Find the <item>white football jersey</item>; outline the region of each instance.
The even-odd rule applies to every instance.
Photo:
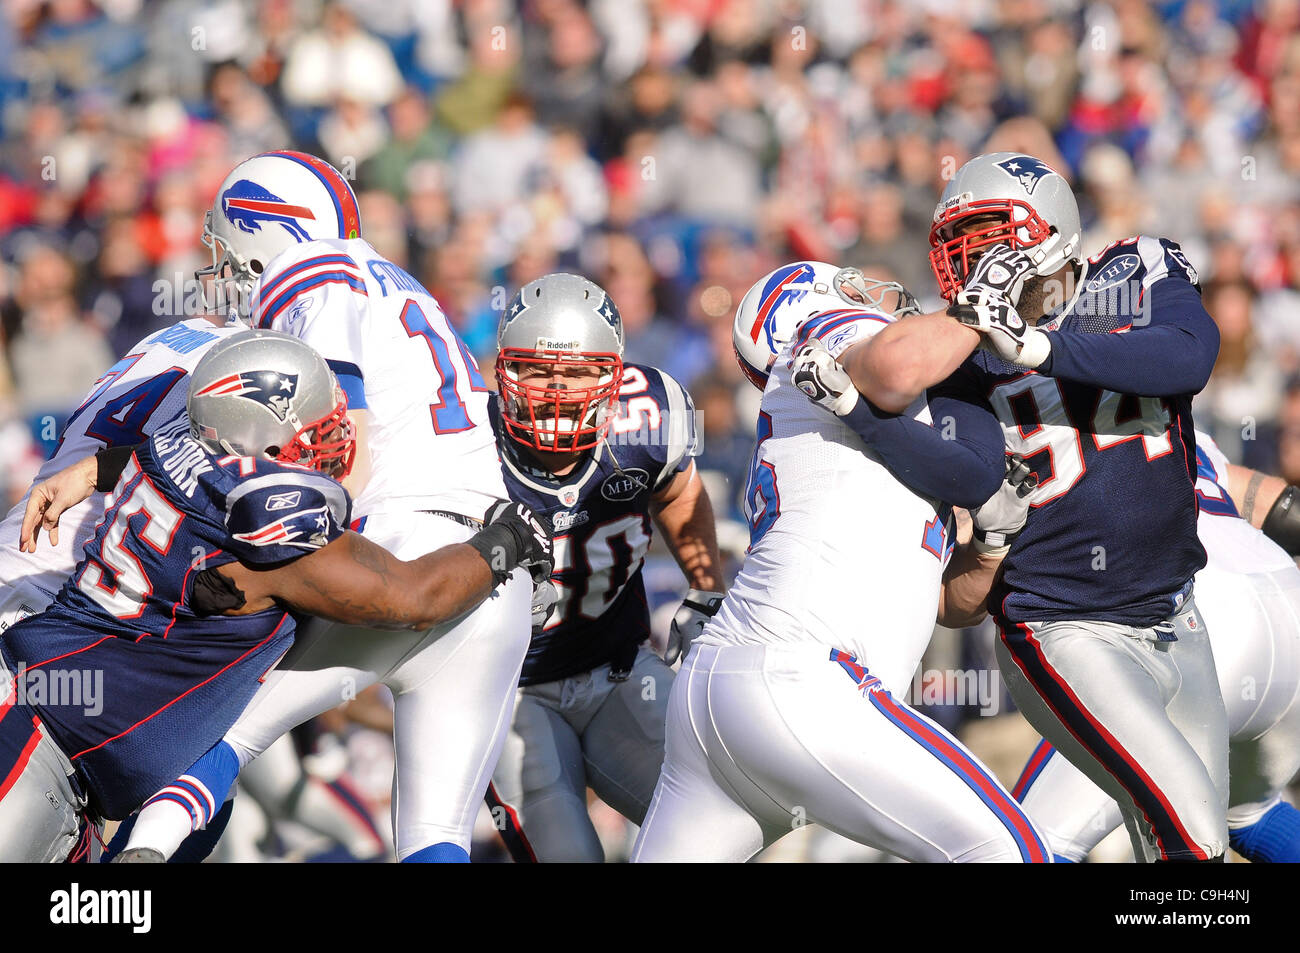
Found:
[[[809,321],[773,365],[760,405],[758,440],[744,497],[752,541],[741,570],[718,613],[700,638],[723,643],[817,643],[850,653],[894,693],[910,679],[934,628],[942,573],[950,548],[950,508],[916,494],[898,481],[852,429],[795,388],[786,365],[793,349],[802,345],[813,323]],[[890,319],[871,312],[848,310],[814,327],[833,355],[879,331]],[[908,415],[930,424],[930,410],[921,397],[907,410]]]
[[[1197,447],[1198,467],[1196,490],[1200,510],[1198,520],[1198,535],[1206,551],[1209,568],[1245,574],[1270,572],[1294,567],[1295,563],[1283,549],[1240,516],[1227,491],[1229,462],[1210,435],[1197,430],[1195,434]]]
[[[329,239],[294,245],[272,260],[255,286],[251,307],[254,326],[286,332],[306,341],[324,356],[348,394],[350,407],[369,410],[371,477],[353,506],[358,518],[379,512],[443,509],[478,518],[494,500],[506,496],[487,408],[491,394],[475,362],[436,302],[414,277],[382,257],[364,239]]]
[[[218,327],[203,318],[190,318],[153,334],[140,342],[94,382],[80,406],[70,415],[54,454],[44,463],[36,477],[38,483],[73,463],[105,447],[140,444],[159,427],[186,409],[189,374],[212,344],[243,329],[232,327]],[[73,571],[104,512],[106,495],[96,494],[64,514],[60,519],[59,546],[51,546],[43,533],[34,555],[18,552],[19,535],[29,490],[0,524],[0,586],[9,587],[23,581],[52,597]]]

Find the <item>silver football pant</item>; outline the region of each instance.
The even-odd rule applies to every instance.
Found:
[[[1015,625],[1003,630],[996,650],[1006,685],[1030,724],[1067,759],[1119,804],[1138,860],[1208,860],[1224,853],[1227,847],[1228,765],[1227,720],[1206,625],[1190,597],[1170,620],[1176,641],[1161,641],[1160,630],[1093,621],[1063,621]]]

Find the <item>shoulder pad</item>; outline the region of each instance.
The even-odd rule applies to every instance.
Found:
[[[306,470],[291,470],[272,464],[268,472],[241,479],[225,496],[225,521],[231,550],[242,560],[258,563],[279,562],[322,547],[346,531],[350,515],[350,499],[341,485],[322,474]]]
[[[324,292],[335,285],[347,288],[359,295],[368,297],[363,271],[356,259],[344,249],[334,246],[345,245],[342,241],[316,241],[293,247],[278,255],[257,282],[252,296],[251,311],[253,327],[270,328],[278,318],[305,310],[314,312],[324,300]],[[302,319],[311,316],[303,313]]]
[[[1179,278],[1199,288],[1199,276],[1178,244],[1170,239],[1147,236],[1137,236],[1112,243],[1089,260],[1089,270],[1086,290],[1092,292],[1137,279],[1145,289],[1165,277]]]
[[[684,460],[698,452],[698,435],[694,404],[686,390],[673,378],[659,369],[648,365],[630,364],[626,366],[619,398],[619,414],[611,426],[608,438],[617,455],[623,448],[636,449],[644,453],[648,464],[654,466],[654,485],[658,486],[664,477],[682,467]]]

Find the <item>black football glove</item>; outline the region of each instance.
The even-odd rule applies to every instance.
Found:
[[[483,518],[484,528],[467,542],[478,550],[492,571],[497,584],[504,582],[515,568],[521,566],[528,569],[535,585],[548,581],[554,566],[551,535],[547,522],[524,505],[507,500],[498,500],[489,507]]]

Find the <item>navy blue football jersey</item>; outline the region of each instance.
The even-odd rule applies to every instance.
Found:
[[[216,457],[188,435],[188,418],[181,416],[141,445],[122,474],[81,563],[45,613],[23,620],[4,633],[0,646],[7,667],[17,675],[18,701],[32,709],[76,768],[100,815],[120,820],[220,740],[256,691],[261,678],[289,648],[295,629],[293,617],[279,607],[243,616],[197,616],[190,606],[196,573],[237,560],[249,566],[274,567],[318,549],[343,533],[350,517],[350,500],[340,484],[313,470],[238,456]]]
[[[1002,424],[1007,452],[1021,453],[1038,477],[1027,525],[1010,549],[989,606],[1006,623],[1085,618],[1147,627],[1165,619],[1175,610],[1179,594],[1207,559],[1197,535],[1197,465],[1191,398],[1206,382],[1218,351],[1218,331],[1200,303],[1196,274],[1176,244],[1163,238],[1141,237],[1115,243],[1085,264],[1074,298],[1043,328],[1049,331],[1053,355],[1036,372],[1004,363],[994,355],[979,351],[937,390],[955,388],[985,399]]]
[[[521,685],[545,683],[592,670],[618,658],[649,637],[649,618],[641,567],[651,540],[651,498],[689,464],[696,445],[694,408],[688,394],[672,377],[650,366],[631,364],[625,366],[616,416],[610,428],[606,445],[589,452],[568,475],[559,478],[540,468],[501,426],[498,402],[491,402],[491,418],[501,452],[502,468],[509,496],[549,519],[554,533],[555,570],[552,579],[560,595],[541,633],[534,636],[523,666]]]

